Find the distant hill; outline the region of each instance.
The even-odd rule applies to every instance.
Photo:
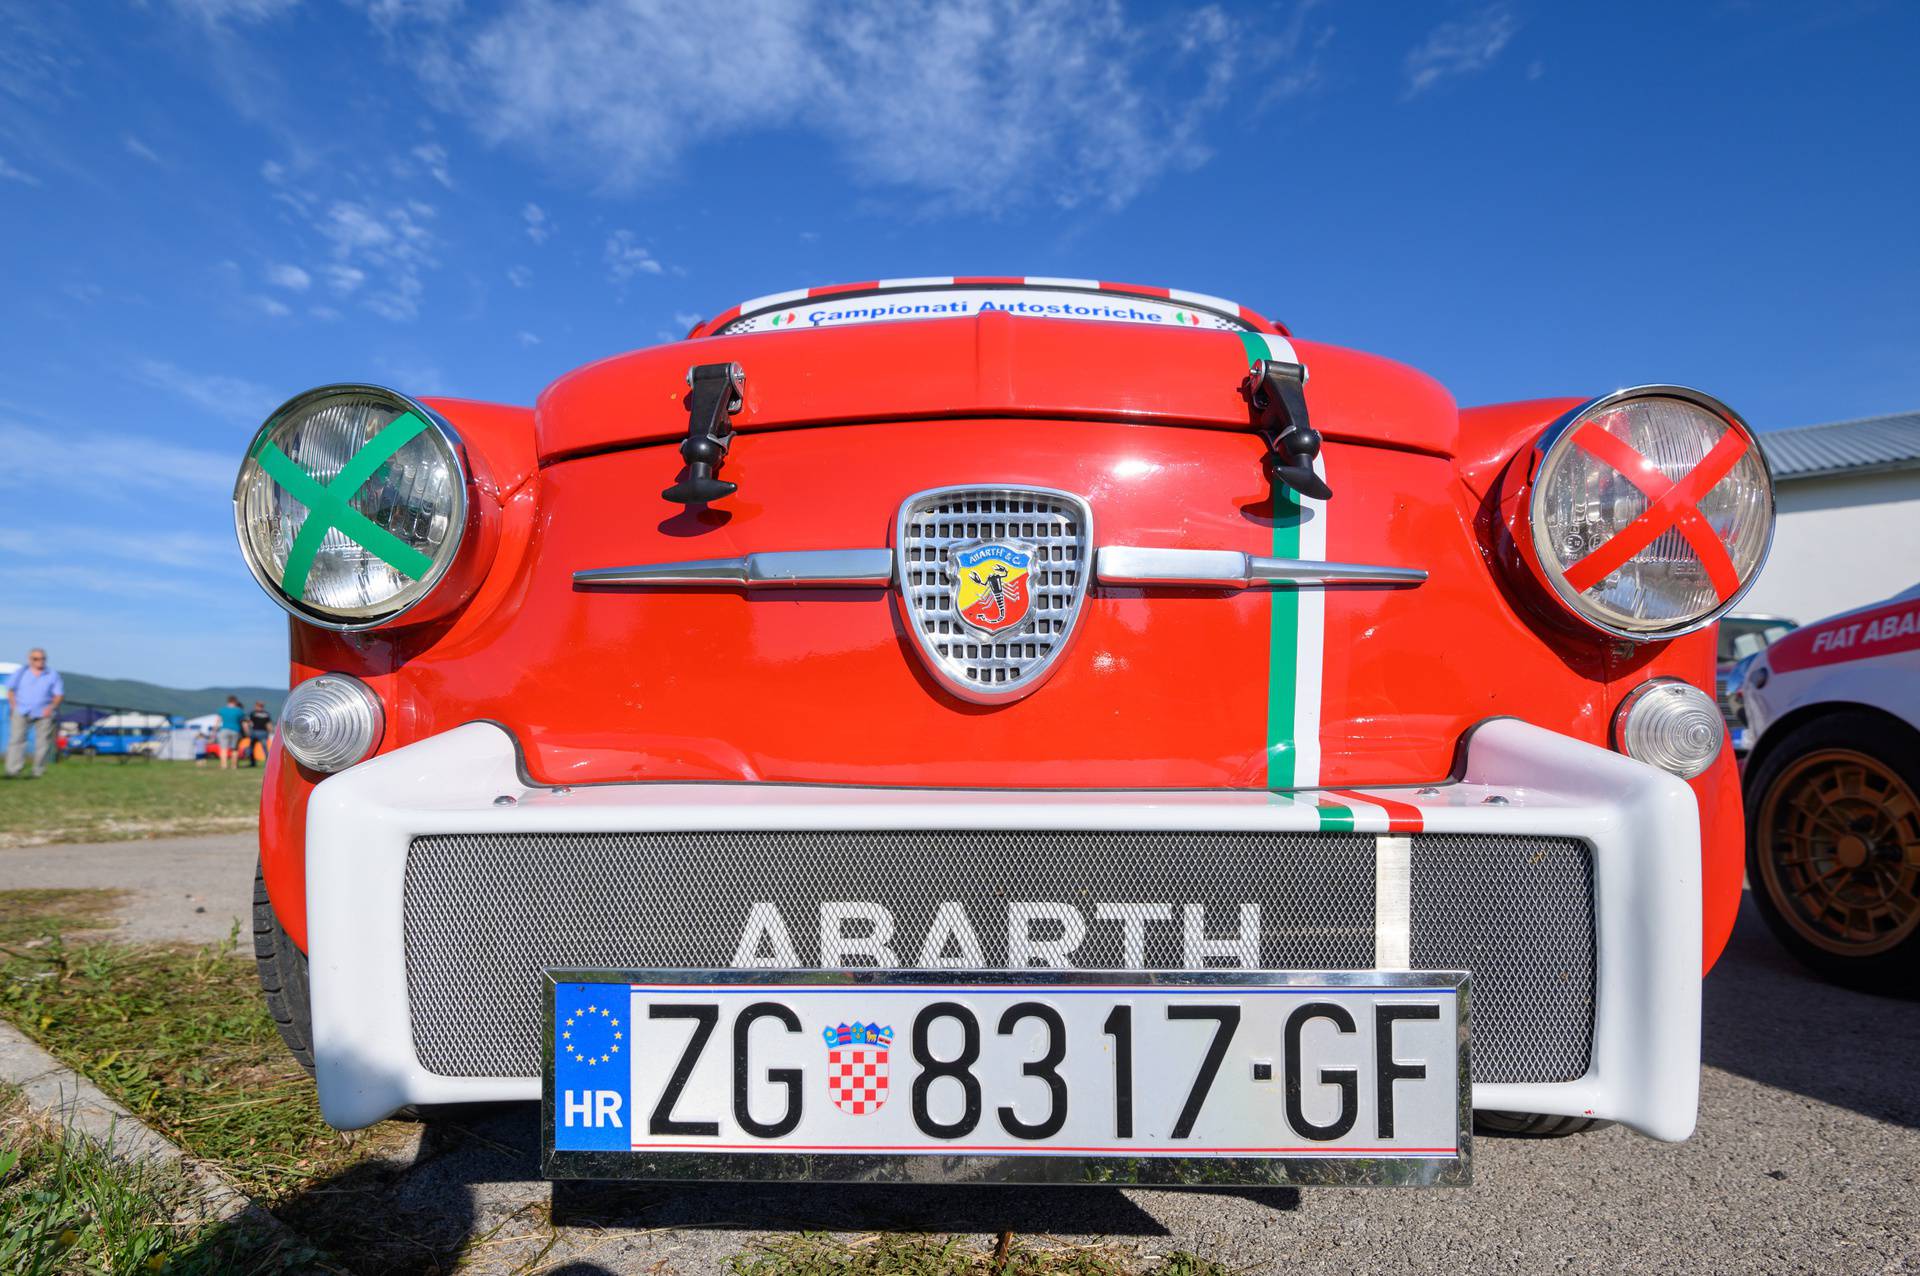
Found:
[[[67,701],[162,714],[192,717],[211,712],[224,703],[227,695],[237,695],[248,708],[256,699],[264,701],[277,720],[288,692],[283,689],[243,686],[185,689],[171,688],[136,680],[100,678],[61,670]]]

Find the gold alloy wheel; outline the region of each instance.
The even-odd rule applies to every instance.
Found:
[[[1898,774],[1874,757],[1847,749],[1814,750],[1788,767],[1766,792],[1758,822],[1758,860],[1764,887],[1791,928],[1818,948],[1841,957],[1867,957],[1897,946],[1920,928],[1920,798]]]

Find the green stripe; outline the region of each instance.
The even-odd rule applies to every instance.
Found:
[[[336,529],[403,574],[419,580],[431,570],[432,558],[376,524],[349,503],[363,485],[404,446],[429,427],[426,421],[414,413],[399,415],[350,458],[333,480],[324,486],[270,441],[256,448],[254,458],[266,472],[309,511],[290,549],[281,585],[289,597],[301,602],[314,559],[328,531]]]
[[[1351,809],[1343,806],[1334,805],[1316,807],[1319,829],[1323,831],[1352,831],[1355,826],[1355,814]]]
[[[1267,787],[1271,790],[1290,790],[1295,782],[1294,719],[1298,657],[1299,598],[1296,590],[1278,588],[1270,590],[1270,642],[1267,720]],[[1302,507],[1292,491],[1276,483],[1273,498],[1272,557],[1298,558],[1301,539]],[[1239,336],[1251,368],[1257,361],[1277,357],[1261,334],[1243,331]]]

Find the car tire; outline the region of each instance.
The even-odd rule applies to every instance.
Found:
[[[1895,720],[1867,712],[1843,711],[1802,723],[1769,751],[1746,784],[1747,874],[1756,906],[1779,942],[1800,962],[1832,982],[1869,992],[1911,993],[1920,977],[1920,735]]]
[[[1486,1110],[1474,1112],[1474,1127],[1477,1134],[1527,1138],[1555,1138],[1568,1136],[1606,1127],[1612,1123],[1602,1119]]]
[[[267,893],[262,869],[257,863],[254,899],[254,941],[257,973],[268,1011],[287,1048],[310,1076],[314,1071],[307,957],[293,943],[275,913]]]

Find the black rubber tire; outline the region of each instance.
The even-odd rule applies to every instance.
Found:
[[[1601,1119],[1487,1110],[1474,1112],[1475,1133],[1500,1136],[1532,1138],[1555,1138],[1568,1136],[1606,1127],[1612,1123]]]
[[[275,914],[266,890],[262,868],[257,863],[253,914],[256,966],[267,1009],[288,1049],[310,1076],[314,1071],[310,998],[308,982],[308,959],[291,940]]]
[[[1799,932],[1785,914],[1786,905],[1775,896],[1776,885],[1761,863],[1761,815],[1770,792],[1800,759],[1820,750],[1839,749],[1869,756],[1900,777],[1915,794],[1920,794],[1920,734],[1894,719],[1868,712],[1840,711],[1801,724],[1767,752],[1760,766],[1746,777],[1747,877],[1755,904],[1770,930],[1789,953],[1824,979],[1862,991],[1911,996],[1920,983],[1920,927],[1891,949],[1863,956],[1849,956],[1822,949]]]

